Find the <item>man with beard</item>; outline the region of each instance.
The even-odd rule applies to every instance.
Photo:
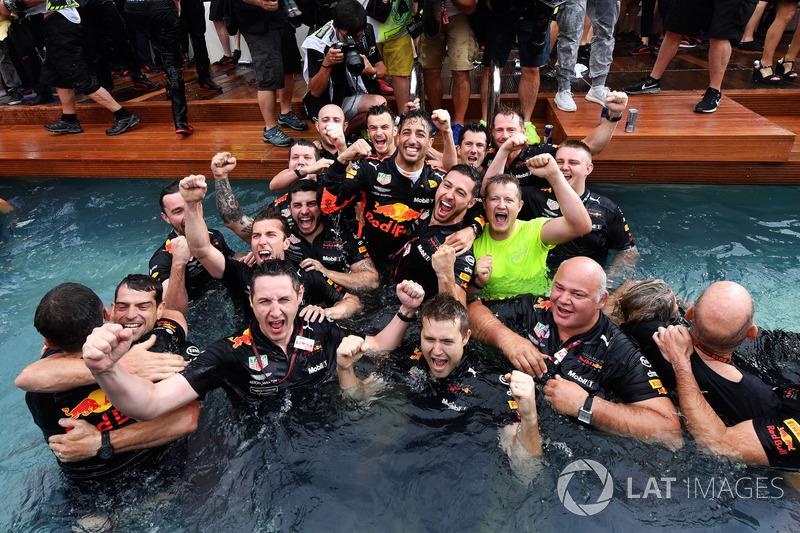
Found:
[[[457,164],[448,172],[436,190],[433,210],[425,213],[414,224],[409,242],[395,254],[397,264],[393,273],[393,279],[411,279],[421,284],[429,298],[440,292],[449,292],[466,306],[466,295],[474,273],[475,261],[471,248],[460,256],[456,256],[453,248],[444,244],[447,237],[465,226],[465,214],[477,201],[476,197],[480,184],[476,169],[467,165]]]
[[[252,272],[249,301],[254,318],[246,328],[209,346],[183,372],[155,385],[130,374],[118,362],[130,348],[130,333],[118,325],[106,324],[93,330],[83,347],[84,360],[114,405],[140,420],[149,420],[203,396],[214,389],[223,388],[236,404],[250,409],[264,405],[277,404],[278,394],[294,389],[314,388],[325,382],[336,366],[336,349],[343,338],[350,332],[332,321],[313,323],[301,319],[298,312],[304,290],[294,264],[277,259],[259,264]],[[420,287],[412,282],[402,282],[396,290],[401,306],[396,315],[382,331],[366,338],[366,342],[380,350],[391,350],[399,344],[424,295]]]
[[[200,298],[213,284],[213,278],[196,259],[180,252],[189,250],[185,240],[185,203],[179,190],[180,179],[176,179],[162,188],[159,200],[162,219],[173,227],[165,242],[150,259],[149,272],[152,277],[162,284],[165,295],[164,299],[169,309],[175,309],[186,315],[188,302]],[[227,245],[223,236],[218,230],[208,229],[210,243],[226,257],[240,258],[241,254],[236,254]]]
[[[244,305],[250,293],[250,279],[252,266],[226,257],[210,243],[206,224],[203,218],[202,202],[207,190],[206,178],[201,175],[192,175],[183,179],[180,184],[181,193],[186,203],[186,236],[191,252],[214,278],[219,279],[228,287],[237,309],[249,317],[252,310]],[[320,272],[300,270],[300,276],[306,291],[299,293],[306,296],[300,302],[305,305],[299,315],[309,320],[339,319],[351,316],[361,309],[361,303],[358,297],[345,291],[342,287],[327,279]],[[290,230],[285,220],[276,209],[262,211],[255,219],[252,226],[251,249],[257,265],[273,259],[284,259],[284,254],[289,245]]]
[[[445,174],[439,169],[431,166],[424,160],[431,143],[431,119],[425,112],[411,111],[404,115],[399,127],[399,144],[394,156],[384,158],[370,157],[371,149],[366,141],[358,140],[338,156],[325,175],[323,202],[322,208],[324,213],[331,213],[344,208],[363,195],[364,234],[370,247],[375,263],[384,270],[390,262],[390,256],[407,242],[410,234],[412,222],[433,205],[435,191]],[[482,229],[482,221],[474,221],[473,228],[466,228],[450,236],[445,244],[455,244],[459,252],[468,249],[475,237]],[[445,149],[455,152],[450,127],[449,114],[442,110],[436,110],[433,117],[442,132],[449,132],[450,143],[445,143]]]

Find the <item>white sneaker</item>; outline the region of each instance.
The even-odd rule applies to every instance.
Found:
[[[609,91],[609,88],[604,86],[593,86],[588,92],[585,97],[588,101],[596,103],[602,106],[605,106],[606,97]]]
[[[571,91],[567,90],[563,91],[557,91],[554,101],[558,109],[567,112],[573,112],[577,111],[577,107],[574,101],[573,96]]]

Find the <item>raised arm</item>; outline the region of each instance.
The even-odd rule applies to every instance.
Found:
[[[110,442],[115,453],[120,453],[162,446],[196,430],[200,407],[200,401],[195,401],[151,421],[138,422],[108,432]],[[85,460],[96,456],[101,446],[101,432],[91,424],[81,419],[61,418],[58,424],[67,429],[67,433],[54,435],[48,439],[50,448],[61,462],[71,462]]]
[[[752,420],[745,421],[731,427],[726,427],[724,423],[705,399],[693,375],[689,357],[693,349],[691,337],[688,330],[682,326],[670,326],[660,329],[653,335],[653,339],[666,360],[671,363],[675,372],[679,402],[688,429],[700,447],[712,453],[719,454],[757,464],[768,465],[768,459],[755,431]]]
[[[586,136],[583,141],[590,149],[592,154],[598,154],[608,145],[617,127],[618,121],[604,120]],[[606,105],[609,109],[609,117],[622,117],[626,108],[628,100],[628,95],[620,91],[612,91],[607,94],[606,99]]]
[[[544,357],[539,350],[535,348],[531,342],[505,326],[481,301],[477,300],[469,305],[469,323],[473,338],[486,345],[499,349],[518,370],[530,375],[540,377],[547,371]]]
[[[185,283],[185,269],[191,257],[191,256],[185,236],[178,236],[171,240],[172,256],[172,261],[170,273],[170,277],[162,282],[165,306],[166,309],[175,310],[185,315],[188,308],[188,295]]]
[[[510,156],[528,145],[527,136],[523,133],[519,133],[512,136],[503,143],[498,149],[491,163],[487,168],[484,175],[480,192],[482,196],[485,194],[486,185],[489,178],[504,173],[506,165]]]
[[[131,332],[120,325],[107,323],[93,330],[83,347],[83,360],[113,405],[123,413],[138,420],[151,420],[185,405],[198,398],[198,394],[181,374],[176,374],[156,384],[128,373],[118,361],[130,348]]]
[[[229,152],[219,152],[211,159],[211,168],[215,183],[215,196],[217,210],[224,224],[249,245],[252,232],[253,219],[244,214],[230,184],[228,177],[230,173],[236,166],[236,159]]]
[[[577,193],[572,189],[551,154],[540,154],[529,159],[526,163],[532,174],[546,178],[551,186],[561,209],[562,216],[548,220],[541,229],[541,239],[544,244],[555,245],[567,242],[590,232],[592,228],[591,218]]]
[[[444,170],[447,171],[453,166],[458,163],[458,158],[455,146],[452,129],[450,116],[447,110],[441,109],[432,111],[431,118],[434,125],[442,132],[443,148],[441,163]]]
[[[270,190],[274,192],[281,191],[289,188],[300,179],[316,179],[318,174],[323,173],[332,164],[333,160],[329,159],[320,159],[310,164],[292,169],[288,168],[281,171],[270,180],[269,185]]]
[[[400,344],[410,323],[415,320],[416,312],[422,304],[425,294],[423,288],[416,282],[405,280],[396,286],[396,294],[401,304],[397,313],[387,325],[376,335],[366,337],[371,347],[376,350],[386,352],[393,350]],[[398,314],[403,315],[402,319]]]
[[[201,175],[191,175],[180,181],[180,192],[186,203],[185,234],[191,253],[204,267],[212,277],[219,279],[223,277],[225,269],[225,258],[222,252],[215,248],[211,243],[207,226],[204,220],[202,202],[207,190],[206,178]]]
[[[369,257],[350,265],[350,272],[340,272],[326,268],[320,261],[312,258],[305,258],[299,265],[307,271],[316,270],[335,283],[350,290],[373,290],[379,287],[379,276],[373,261]]]
[[[448,245],[444,244],[431,256],[431,266],[436,274],[439,293],[447,292],[457,299],[466,307],[466,291],[456,284],[455,271],[456,253],[454,248]]]

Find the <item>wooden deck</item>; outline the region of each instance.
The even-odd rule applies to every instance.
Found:
[[[58,103],[44,106],[0,106],[0,177],[82,177],[171,178],[208,171],[209,158],[217,151],[229,150],[240,160],[232,179],[267,179],[286,166],[288,150],[265,145],[261,140],[262,123],[256,101],[256,89],[245,83],[252,75],[252,67],[244,65],[212,70],[213,79],[224,88],[223,94],[199,92],[193,68],[185,70],[190,121],[197,131],[186,139],[172,133],[170,107],[162,90],[144,94],[134,91],[127,80],[120,80],[114,96],[142,119],[141,125],[120,137],[107,137],[104,132],[112,122],[111,115],[92,103],[80,103],[78,114],[85,132],[79,135],[55,135],[42,130],[42,124],[56,120],[60,114]],[[800,184],[800,146],[795,135],[800,132],[800,82],[788,83],[770,89],[749,82],[752,60],[760,56],[735,51],[723,87],[723,102],[716,114],[702,115],[691,112],[707,84],[707,51],[699,48],[678,54],[662,82],[662,94],[630,97],[629,108],[640,109],[635,132],[626,134],[622,120],[610,145],[597,157],[592,179],[598,182],[623,182]],[[578,113],[562,113],[553,104],[555,81],[543,80],[533,120],[541,131],[546,123],[555,124],[555,139],[582,138],[598,123],[600,107],[582,98],[589,85],[582,81],[573,84]],[[655,58],[626,56],[623,44],[617,50],[607,85],[616,89],[647,74]],[[503,101],[516,103],[516,78],[511,60],[502,75]],[[476,69],[468,118],[479,118],[479,81]],[[305,86],[301,79],[295,85],[293,105],[297,112]],[[313,126],[307,132],[286,131],[293,137],[316,138]],[[445,92],[449,94],[450,72],[443,70]],[[164,83],[163,73],[149,76],[153,81]],[[445,107],[449,106],[449,96],[445,96]]]

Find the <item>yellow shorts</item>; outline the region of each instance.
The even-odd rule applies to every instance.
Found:
[[[386,66],[388,75],[405,77],[410,76],[413,66],[413,54],[410,36],[407,34],[399,38],[378,43],[378,49],[383,59]]]
[[[450,60],[451,71],[470,71],[474,69],[473,61],[478,51],[477,43],[467,16],[463,12],[449,18],[449,23],[443,26],[442,31],[433,37],[429,37],[423,34],[420,39],[419,50],[419,58],[422,69],[441,69],[446,49]]]

